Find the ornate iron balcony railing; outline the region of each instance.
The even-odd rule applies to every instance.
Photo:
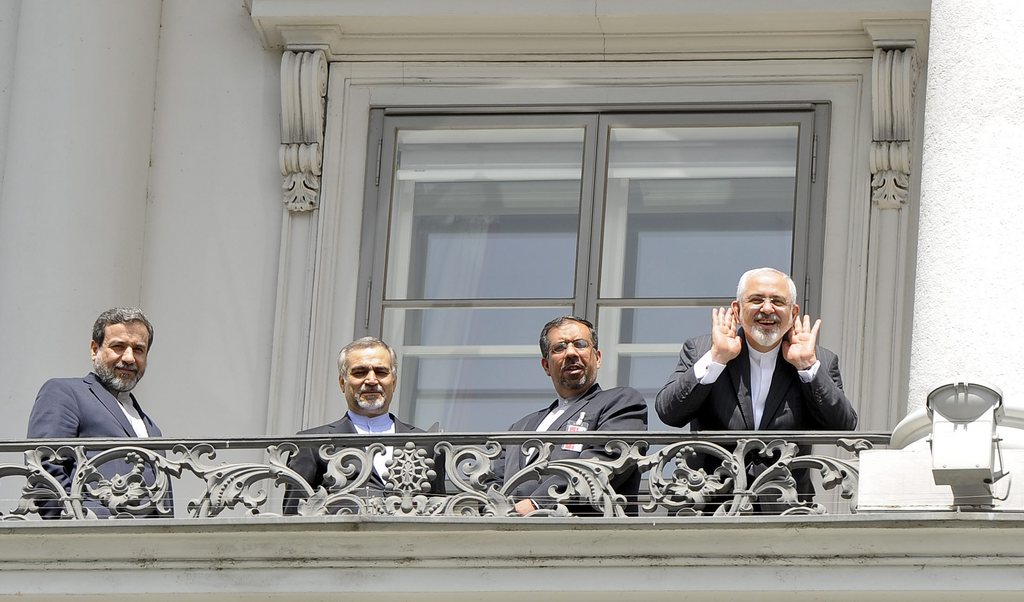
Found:
[[[0,441],[0,520],[26,520],[42,513],[67,519],[146,517],[208,518],[240,513],[256,516],[279,516],[282,512],[281,490],[289,489],[299,497],[294,511],[300,516],[351,515],[416,516],[516,516],[511,491],[530,481],[553,483],[547,491],[554,503],[536,515],[570,516],[570,508],[586,508],[591,516],[626,517],[637,507],[641,516],[667,516],[848,513],[855,510],[859,451],[888,443],[889,433],[752,432],[482,433],[424,433],[377,436],[306,436],[209,440],[163,439],[97,439]],[[287,464],[303,448],[312,448],[327,464],[322,486],[313,486]],[[560,445],[600,446],[610,458],[551,459],[550,452]],[[495,478],[505,449],[536,448],[519,472]],[[635,500],[611,485],[629,471],[639,471],[644,477]],[[373,479],[373,457],[384,452],[391,445],[393,454],[384,483]],[[801,470],[819,474],[814,500],[796,491]],[[46,467],[61,462],[73,464],[68,489]],[[443,470],[444,492],[431,491],[431,484]]]

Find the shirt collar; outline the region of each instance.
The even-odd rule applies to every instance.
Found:
[[[354,425],[361,427],[365,430],[371,432],[384,432],[389,430],[394,425],[394,421],[388,413],[379,416],[369,417],[357,414],[349,410],[347,413]]]
[[[562,398],[561,396],[557,397],[554,407],[551,409],[563,409],[567,407],[571,404],[582,398],[584,394],[580,394],[569,398]]]
[[[758,351],[748,344],[747,346],[750,359],[752,362],[759,363],[763,361],[776,361],[781,347],[781,343],[766,352],[760,352]]]

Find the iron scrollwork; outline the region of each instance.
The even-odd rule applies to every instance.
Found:
[[[626,516],[624,508],[628,500],[612,488],[612,478],[635,468],[647,443],[639,442],[632,445],[620,440],[607,441],[605,451],[615,459],[607,460],[588,458],[551,460],[551,452],[556,444],[538,439],[529,439],[522,444],[523,449],[535,449],[536,453],[528,464],[514,474],[506,476],[503,482],[495,482],[495,463],[501,461],[502,446],[492,440],[481,446],[454,446],[444,441],[437,446],[447,452],[449,481],[459,490],[450,499],[446,507],[446,514],[484,516],[517,516],[510,493],[525,482],[547,482],[550,476],[554,478],[546,493],[555,503],[554,508],[537,509],[531,516],[570,516],[569,504],[573,502],[582,502],[592,507],[603,516]]]
[[[272,445],[267,448],[267,463],[240,463],[213,465],[206,461],[216,459],[216,450],[209,444],[202,444],[191,447],[179,445],[174,448],[174,452],[182,455],[181,465],[206,481],[206,490],[202,496],[189,502],[187,508],[190,516],[197,518],[216,517],[225,510],[241,506],[251,515],[259,515],[269,496],[268,489],[259,487],[264,482],[271,479],[274,485],[289,483],[305,488],[308,495],[313,493],[308,484],[297,474],[287,467],[287,459],[299,449],[292,443]]]
[[[64,518],[91,519],[108,516],[113,518],[168,517],[172,515],[171,477],[180,477],[181,471],[179,463],[169,460],[157,451],[136,445],[114,447],[88,454],[83,446],[41,447],[25,452],[25,466],[0,465],[0,478],[10,475],[21,475],[27,478],[18,507],[7,518],[27,516],[32,513],[40,513],[44,507],[60,507],[59,515]],[[70,464],[76,467],[67,489],[47,467]]]
[[[844,501],[855,498],[858,474],[856,454],[874,445],[863,437],[834,438],[827,442],[848,453],[849,459],[802,453],[797,443],[780,439],[743,438],[706,440],[694,435],[684,441],[661,434],[653,437],[657,445],[648,451],[648,440],[598,439],[605,452],[604,457],[551,460],[551,451],[560,443],[542,435],[512,440],[533,451],[527,464],[514,474],[496,477],[506,444],[490,439],[448,441],[440,434],[416,434],[403,444],[392,445],[385,479],[374,478],[374,458],[388,451],[382,442],[358,445],[355,439],[315,444],[327,467],[322,486],[313,487],[287,465],[302,443],[267,439],[248,442],[246,449],[263,456],[260,462],[217,462],[217,451],[233,445],[202,442],[157,446],[143,440],[99,450],[80,445],[41,446],[24,451],[25,464],[0,464],[0,483],[24,480],[16,507],[0,513],[0,520],[25,520],[45,508],[65,519],[172,517],[172,483],[191,473],[203,486],[199,497],[189,500],[179,517],[214,518],[233,508],[249,516],[279,516],[276,491],[286,486],[300,492],[298,516],[391,516],[508,517],[517,515],[510,493],[526,482],[545,483],[554,505],[533,513],[539,516],[567,516],[582,505],[605,517],[626,517],[629,500],[612,486],[618,476],[635,469],[647,475],[639,500],[642,516],[732,516],[763,512],[785,515],[828,514],[828,506],[798,494],[796,471],[817,471],[822,489],[835,490]],[[60,464],[75,466],[68,487],[48,469]],[[445,475],[445,491],[437,491],[438,474]]]
[[[732,451],[720,445],[698,440],[684,441],[671,444],[642,460],[641,469],[649,471],[650,497],[643,510],[650,512],[663,508],[672,516],[712,514],[718,516],[752,514],[757,503],[760,511],[775,514],[788,515],[828,513],[823,504],[801,499],[793,473],[798,470],[815,469],[819,471],[823,488],[827,490],[839,487],[842,499],[852,499],[858,473],[855,462],[819,455],[798,455],[798,445],[778,439],[766,443],[759,439],[739,439]],[[863,440],[843,440],[843,448],[860,450],[870,448],[870,443]],[[709,475],[705,467],[693,467],[704,462],[706,466],[708,457],[717,465]]]

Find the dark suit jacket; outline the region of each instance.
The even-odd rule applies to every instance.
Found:
[[[289,460],[288,467],[300,474],[314,489],[322,486],[328,463],[320,457],[319,447],[300,448],[297,454]],[[328,424],[301,431],[299,435],[312,434],[358,434],[356,429],[347,413],[338,420]],[[287,515],[297,514],[299,502],[306,498],[305,492],[299,488],[290,485],[286,487],[282,511]],[[436,476],[431,483],[431,493],[443,494],[445,477],[444,456],[439,454],[434,456],[434,468]],[[373,469],[367,482],[367,490],[375,495],[383,495],[384,483],[379,474]],[[393,415],[389,414],[394,422],[396,433],[413,432],[424,432],[423,430],[399,420]]]
[[[711,335],[706,335],[685,341],[675,372],[656,397],[656,412],[666,424],[679,427],[690,424],[692,430],[755,430],[750,389],[750,360],[745,338],[740,355],[728,363],[725,370],[712,385],[702,385],[697,382],[693,366],[711,347]],[[807,384],[801,381],[796,369],[779,354],[758,430],[855,430],[858,419],[852,405],[843,392],[838,357],[832,352],[822,347],[816,347],[816,355],[821,364],[813,380]],[[803,494],[814,493],[807,471],[797,471],[798,491]],[[802,447],[801,453],[809,451]],[[714,469],[710,464],[705,469]]]
[[[29,420],[27,437],[32,438],[137,438],[135,433],[113,394],[102,386],[93,372],[82,378],[52,379],[43,384],[36,398]],[[73,460],[60,463],[47,463],[45,467],[69,491],[76,467]],[[131,469],[126,462],[108,462],[100,467],[105,477],[109,478],[118,473],[125,474]],[[147,427],[149,435],[153,437],[161,436],[161,431],[140,406],[132,394],[131,399]],[[59,504],[45,503],[39,512],[43,518],[58,518],[61,510]],[[106,509],[90,503],[90,507],[100,516],[108,516]],[[146,481],[152,483],[153,473],[147,466]]]
[[[576,424],[580,415],[584,413],[583,423],[589,431],[636,431],[647,430],[648,416],[647,404],[640,393],[634,389],[625,387],[603,390],[595,383],[585,394],[571,404],[559,418],[547,428],[547,432],[567,431],[570,424]],[[530,498],[541,508],[553,508],[555,503],[548,493],[550,486],[565,486],[562,477],[550,476],[539,482],[526,482],[510,492],[514,500]],[[629,501],[627,508],[628,514],[636,514],[638,496],[641,474],[636,470],[631,470],[613,479],[612,485],[617,493],[625,495]],[[527,459],[518,445],[505,447],[504,457],[497,468],[498,476],[501,480],[512,476],[525,466]],[[604,446],[584,446],[581,451],[566,450],[560,444],[552,450],[550,458],[554,460],[581,458],[614,459],[604,450]],[[558,404],[556,399],[552,404],[519,420],[510,427],[509,431],[534,431],[545,417]],[[577,515],[595,514],[595,510],[590,504],[573,504],[568,505],[570,511]]]

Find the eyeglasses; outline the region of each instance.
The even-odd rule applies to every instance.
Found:
[[[757,295],[746,298],[745,302],[754,306],[762,306],[767,300],[772,306],[783,309],[786,308],[790,305],[789,301],[782,297],[776,296],[768,297]]]
[[[589,340],[583,339],[575,339],[577,340],[559,342],[552,345],[549,349],[550,354],[558,355],[566,352],[570,345],[581,351],[589,348],[593,345]]]

